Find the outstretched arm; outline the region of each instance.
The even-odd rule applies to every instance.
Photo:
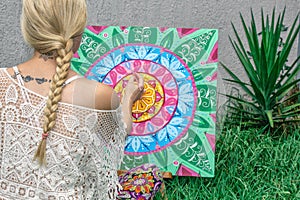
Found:
[[[133,73],[133,74],[127,85],[125,89],[124,95],[121,102],[122,102],[122,110],[124,118],[123,120],[126,124],[127,126],[126,130],[128,134],[131,132],[132,128],[132,109],[133,103],[139,99],[143,93],[144,85],[144,81],[142,77],[138,74],[137,73]]]

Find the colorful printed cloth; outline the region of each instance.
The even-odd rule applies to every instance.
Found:
[[[119,177],[119,181],[121,185],[124,189],[119,192],[117,199],[124,200],[148,200],[152,199],[159,190],[162,184],[163,180],[162,174],[160,172],[159,168],[152,164],[144,164],[144,165],[136,167],[123,174]]]

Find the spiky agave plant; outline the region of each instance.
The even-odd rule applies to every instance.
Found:
[[[300,95],[299,91],[291,95],[287,96],[289,92],[300,80],[295,77],[300,70],[299,62],[300,56],[289,66],[287,66],[288,57],[299,33],[300,25],[298,21],[299,13],[297,15],[292,25],[289,29],[285,40],[281,38],[282,30],[285,26],[283,24],[285,9],[278,16],[276,22],[275,15],[275,8],[270,19],[268,15],[264,18],[264,11],[261,9],[261,17],[262,29],[259,34],[252,10],[251,11],[251,24],[248,28],[243,17],[240,13],[240,17],[247,40],[247,45],[244,45],[234,25],[232,25],[235,35],[235,40],[229,37],[231,43],[249,79],[249,82],[242,80],[228,68],[225,64],[221,63],[232,79],[224,79],[227,81],[239,85],[242,90],[250,97],[250,101],[230,95],[226,96],[237,102],[240,106],[230,108],[231,116],[243,115],[242,123],[247,126],[261,126],[263,130],[272,129],[286,123],[297,123],[300,121],[299,117],[300,113],[300,103],[296,101],[293,105],[289,105],[285,102]]]

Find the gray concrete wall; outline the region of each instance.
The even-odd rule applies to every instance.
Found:
[[[252,8],[259,23],[260,12],[261,6],[269,14],[274,6],[277,11],[281,11],[286,6],[286,14],[285,23],[289,25],[300,10],[300,0],[204,0],[87,0],[88,4],[88,12],[89,14],[88,23],[95,25],[123,25],[128,26],[132,25],[151,26],[174,27],[188,27],[215,28],[219,28],[219,60],[227,64],[235,72],[242,74],[241,67],[234,52],[229,43],[228,35],[232,35],[231,20],[237,27],[241,31],[241,24],[239,18],[239,11],[243,14],[249,23],[250,8]],[[29,49],[23,42],[19,25],[19,19],[21,11],[21,0],[0,0],[0,67],[6,67],[11,66],[19,63],[27,59],[31,53]],[[224,85],[221,78],[226,76],[223,69],[219,68],[219,82],[220,92],[224,91]],[[291,55],[291,60],[295,58],[297,53],[297,46],[295,45]]]

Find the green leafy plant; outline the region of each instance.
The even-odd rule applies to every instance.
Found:
[[[288,57],[294,44],[299,32],[300,26],[298,22],[299,14],[296,17],[292,25],[289,29],[285,40],[281,36],[282,32],[288,29],[283,24],[285,9],[278,16],[276,21],[275,17],[275,8],[270,19],[268,14],[265,19],[264,10],[261,10],[261,24],[262,22],[261,32],[258,31],[252,10],[251,11],[251,24],[248,28],[243,17],[240,13],[241,21],[248,44],[244,45],[241,38],[233,24],[232,25],[235,35],[235,40],[229,37],[231,43],[249,79],[249,82],[242,80],[228,68],[225,64],[221,63],[232,79],[225,79],[225,80],[238,85],[249,98],[248,100],[230,94],[226,96],[235,101],[238,106],[230,105],[229,113],[231,112],[230,116],[243,116],[242,123],[248,126],[263,127],[263,130],[276,128],[283,124],[292,123],[299,123],[300,107],[300,103],[297,102],[291,105],[287,103],[292,99],[300,95],[299,89],[296,93],[291,94],[290,92],[293,87],[295,87],[300,80],[295,77],[300,70],[299,62],[300,56],[289,66],[287,65],[288,61]]]

